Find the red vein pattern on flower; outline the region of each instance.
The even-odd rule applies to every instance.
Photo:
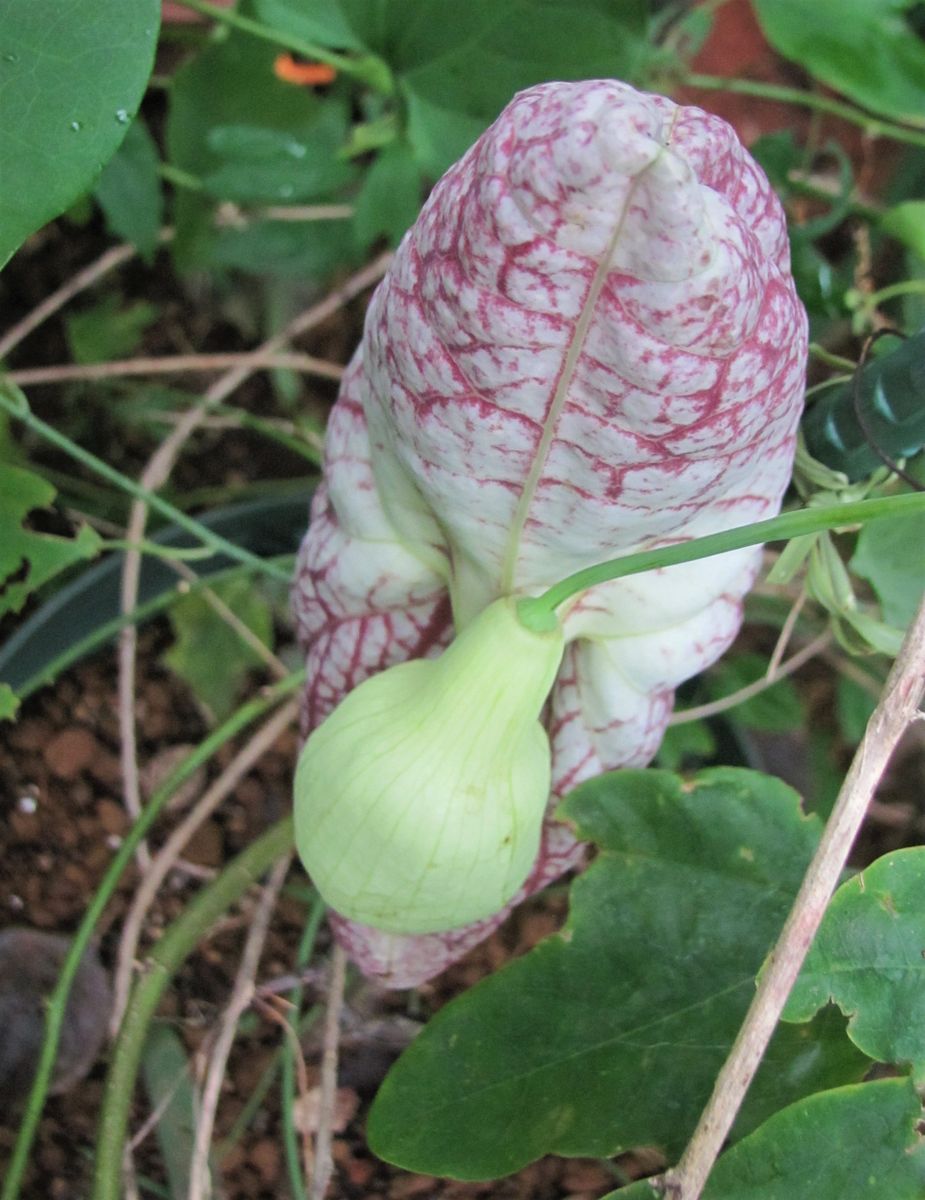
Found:
[[[806,323],[790,277],[785,217],[764,176],[723,120],[612,81],[545,84],[523,92],[437,185],[370,304],[362,343],[344,379],[327,438],[325,473],[299,559],[294,606],[309,665],[303,723],[307,733],[362,679],[400,660],[438,653],[460,626],[502,593],[535,594],[572,571],[611,557],[703,535],[774,515],[789,481],[805,373]],[[605,770],[649,763],[665,730],[676,686],[714,661],[735,637],[761,552],[746,550],[598,586],[584,593],[563,615],[568,647],[548,707],[554,801],[575,785]],[[390,935],[334,916],[335,932],[364,972],[391,987],[411,986],[439,972],[497,926],[512,906],[580,862],[583,849],[550,814],[535,869],[507,910],[474,926],[425,936]]]

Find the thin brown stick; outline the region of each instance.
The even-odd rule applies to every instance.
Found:
[[[285,704],[254,733],[181,822],[175,827],[141,879],[122,925],[114,978],[111,1029],[113,1036],[118,1031],[129,995],[140,936],[150,907],[166,875],[177,863],[179,857],[192,835],[233,789],[245,774],[295,721],[298,713],[298,700],[294,699]]]
[[[782,662],[791,638],[800,613],[807,599],[807,593],[804,587],[799,593],[790,609],[782,627],[767,667],[766,674],[769,678],[775,674]]]
[[[323,1200],[333,1171],[333,1162],[331,1149],[334,1111],[336,1100],[340,1027],[343,1003],[346,967],[346,952],[335,942],[331,962],[331,976],[324,1027],[319,1118],[315,1144],[314,1167],[308,1200]]]
[[[777,943],[767,963],[751,1005],[694,1134],[678,1165],[655,1182],[663,1194],[673,1200],[699,1200],[704,1186],[771,1037],[843,869],[876,788],[892,754],[908,725],[915,720],[925,687],[925,595],[917,615],[909,629],[848,772],[819,845]]]
[[[350,219],[355,211],[353,205],[341,204],[333,204],[323,205],[312,205],[269,206],[256,211],[251,216],[262,219],[280,221],[303,222]]]
[[[354,275],[322,301],[298,315],[279,333],[270,338],[212,384],[199,401],[171,431],[149,460],[139,482],[150,491],[156,491],[165,483],[184,444],[213,406],[222,402],[256,370],[262,361],[280,351],[294,338],[321,323],[382,277],[391,259],[391,254],[385,253]],[[137,735],[134,718],[134,707],[137,631],[134,624],[127,624],[120,634],[118,648],[118,705],[124,805],[130,816],[136,820],[141,808],[137,758]],[[128,550],[123,560],[120,605],[123,615],[132,611],[137,604],[142,555],[136,550]],[[136,500],[131,505],[126,537],[129,542],[140,543],[145,531],[148,509],[146,503]],[[143,866],[142,856],[147,857],[147,849],[139,846],[139,861]]]
[[[273,869],[256,906],[245,943],[230,1000],[223,1014],[206,1074],[195,1132],[188,1193],[188,1200],[206,1200],[211,1193],[209,1154],[221,1088],[239,1020],[250,1004],[254,994],[254,981],[275,904],[289,869],[291,855],[287,854]]]
[[[831,641],[831,634],[826,630],[798,651],[789,659],[761,678],[719,699],[675,712],[669,720],[669,725],[676,725],[713,716],[736,706],[760,694],[785,677],[797,671],[808,661],[820,653]]]
[[[20,386],[51,384],[75,381],[89,381],[136,376],[209,372],[232,369],[246,362],[255,370],[289,369],[336,381],[342,377],[344,368],[338,364],[303,353],[279,352],[255,357],[255,352],[195,354],[147,357],[88,364],[64,364],[38,368],[30,368],[8,373],[8,379]]]
[[[83,290],[91,286],[106,274],[133,258],[137,252],[133,245],[123,244],[109,248],[97,259],[79,271],[7,331],[0,339],[0,359],[4,358],[35,329]],[[164,230],[161,236],[163,241],[172,236],[172,230]]]

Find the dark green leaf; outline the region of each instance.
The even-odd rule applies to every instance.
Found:
[[[89,526],[82,526],[75,538],[65,538],[37,532],[23,526],[23,520],[32,510],[47,507],[55,497],[55,489],[39,476],[18,467],[0,465],[0,615],[19,611],[29,594],[73,563],[94,557],[100,550],[100,538]]]
[[[755,7],[764,32],[773,46],[786,56],[797,61],[813,75],[866,108],[898,120],[922,125],[925,108],[925,43],[915,36],[903,16],[903,10],[912,8],[916,0],[816,0],[810,5],[801,0],[755,0]]]
[[[412,1170],[471,1179],[503,1176],[542,1154],[607,1155],[646,1143],[676,1155],[688,1137],[754,992],[754,977],[783,921],[818,838],[818,821],[802,816],[797,795],[778,781],[745,770],[709,769],[687,783],[661,770],[618,772],[583,785],[565,802],[563,813],[602,848],[599,857],[573,887],[568,927],[443,1008],[390,1072],[371,1111],[368,1138],[375,1153]],[[781,1086],[774,1102],[815,1089],[826,1055],[812,1048],[812,1035],[793,1050],[809,1069],[805,1075],[776,1066],[770,1088]],[[829,1038],[832,1026],[822,1023],[818,1036]],[[829,1064],[821,1073],[832,1082]]]
[[[393,142],[381,152],[369,170],[355,204],[354,227],[358,248],[365,251],[380,235],[386,235],[392,245],[396,245],[417,216],[421,206],[422,192],[422,175],[409,144],[405,140]]]
[[[338,134],[346,134],[345,102],[331,97],[321,102],[309,91],[278,80],[273,73],[274,46],[236,32],[212,46],[177,73],[171,91],[166,140],[171,162],[229,199],[278,202],[313,197],[329,182],[350,177],[352,167],[334,159]],[[176,197],[176,252],[183,265],[211,265],[211,251],[219,235],[213,228],[214,199],[206,193],[184,190]]]
[[[299,202],[314,199],[342,188],[355,176],[355,168],[336,156],[348,136],[347,116],[344,104],[330,100],[315,111],[312,121],[303,121],[300,133],[248,124],[219,124],[209,130],[206,139],[209,152],[219,164],[202,179],[206,189],[217,198],[244,204]]]
[[[729,711],[729,716],[750,728],[771,732],[785,732],[800,728],[804,722],[803,708],[799,695],[790,679],[784,678],[753,697],[738,704]],[[707,678],[708,691],[712,700],[724,698],[762,679],[766,674],[768,663],[764,656],[748,653],[725,658],[714,667]]]
[[[879,598],[885,620],[898,628],[904,628],[911,620],[921,602],[925,580],[923,565],[925,541],[925,513],[884,520],[876,525],[862,528],[850,566],[854,573],[868,580]]]
[[[374,38],[378,26],[377,13],[382,7],[380,0],[328,0],[323,4],[305,5],[302,0],[254,0],[255,13],[264,22],[274,28],[285,31],[304,40],[337,50],[363,50],[369,48],[366,38]]]
[[[323,280],[335,270],[356,261],[357,255],[350,221],[256,221],[241,230],[223,230],[212,245],[211,262],[215,265],[286,278]]]
[[[849,1016],[848,1034],[863,1052],[884,1062],[911,1062],[918,1075],[925,1073],[925,962],[925,848],[903,849],[884,856],[837,889],[785,1009],[785,1020],[802,1021],[831,999]]]
[[[519,89],[552,79],[580,79],[600,77],[639,78],[646,55],[646,4],[641,0],[471,0],[464,4],[447,4],[445,0],[341,0],[309,8],[298,0],[258,0],[257,10],[267,22],[333,48],[366,50],[382,56],[397,76],[407,110],[407,134],[420,165],[437,176],[461,155]]]
[[[908,1079],[886,1079],[809,1096],[787,1107],[719,1159],[702,1194],[704,1200],[921,1200],[925,1186],[925,1143],[915,1129],[921,1117],[921,1103]],[[604,1200],[654,1200],[662,1195],[645,1181],[609,1194]]]
[[[156,250],[163,219],[163,197],[158,170],[160,161],[156,145],[142,119],[135,118],[118,152],[104,169],[95,189],[95,195],[105,215],[108,228],[116,235],[134,244],[142,255],[150,260]]]
[[[126,307],[120,307],[118,296],[110,294],[94,307],[67,317],[65,323],[68,341],[72,356],[79,363],[103,362],[128,356],[135,350],[144,332],[158,317],[158,308],[149,302],[137,301]]]
[[[870,1059],[856,1048],[846,1035],[846,1019],[834,1005],[825,1008],[808,1024],[779,1024],[762,1060],[762,1066],[749,1089],[733,1128],[733,1138],[743,1137],[792,1101],[794,1097],[852,1082],[860,1082],[870,1068]]]
[[[708,724],[701,720],[694,720],[667,727],[657,755],[657,765],[667,770],[678,771],[690,765],[691,760],[696,760],[700,763],[710,759],[716,749],[715,739]]]
[[[876,698],[868,691],[850,679],[840,676],[836,685],[836,712],[840,729],[843,736],[850,745],[857,745],[860,741],[876,705]]]
[[[407,22],[391,62],[408,103],[408,134],[420,162],[435,175],[445,170],[500,112],[518,90],[550,79],[569,80],[608,77],[638,79],[646,53],[645,42],[646,6],[637,0],[622,0],[618,6],[605,0],[510,0],[505,5],[486,0],[453,7],[451,20],[443,0],[425,0],[414,5],[415,20]]]
[[[120,145],[144,92],[153,61],[159,22],[160,0],[6,0],[0,7],[0,174],[0,267],[29,234],[50,220],[90,188],[99,171]]]
[[[169,612],[176,642],[164,657],[165,662],[186,681],[216,719],[222,719],[232,711],[239,690],[248,671],[262,662],[261,657],[202,595],[194,594],[179,600]],[[266,646],[272,640],[272,617],[271,608],[250,579],[233,579],[215,587],[214,592],[239,621]]]

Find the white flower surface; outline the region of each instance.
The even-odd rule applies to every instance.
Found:
[[[329,425],[324,476],[299,558],[294,605],[309,672],[304,708],[305,732],[315,728],[359,682],[397,662],[436,654],[487,605],[502,595],[535,595],[567,574],[607,558],[689,539],[775,515],[790,477],[805,374],[806,320],[790,277],[785,215],[765,178],[725,121],[607,80],[545,84],[520,93],[473,147],[438,183],[370,304],[363,340],[347,372]],[[712,664],[734,638],[761,553],[754,548],[590,588],[562,614],[567,646],[545,719],[552,748],[552,806],[566,791],[604,770],[649,763],[665,730],[676,685]],[[334,917],[336,933],[365,973],[392,987],[411,986],[441,971],[499,923],[511,906],[473,926],[421,937],[388,933]],[[582,860],[571,832],[549,816],[534,869],[513,904]]]

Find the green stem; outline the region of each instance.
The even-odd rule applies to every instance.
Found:
[[[694,73],[683,73],[678,81],[685,85],[706,90],[721,90],[768,100],[799,105],[839,117],[864,129],[869,135],[889,137],[894,140],[921,147],[925,145],[925,131],[921,132],[885,121],[851,105],[833,99],[827,96],[794,88],[744,79],[726,78]]]
[[[0,407],[22,422],[31,430],[101,477],[140,500],[190,533],[205,545],[237,561],[255,568],[263,574],[288,582],[288,575],[272,564],[216,534],[162,498],[113,468],[33,414],[24,395],[7,382],[0,384]]]
[[[869,313],[876,309],[883,302],[909,294],[925,294],[925,280],[907,280],[887,286],[875,292],[863,295],[857,309],[865,313]]]
[[[204,0],[182,0],[185,6],[224,25],[294,52],[305,58],[313,59],[331,66],[344,75],[351,76],[381,92],[391,93],[394,89],[391,73],[383,60],[375,56],[351,57],[334,52],[322,46],[240,14],[236,10],[223,8]]]
[[[195,192],[200,192],[204,190],[204,183],[200,178],[185,170],[169,163],[161,162],[158,166],[158,174],[167,182],[178,188]]]
[[[175,547],[155,542],[144,538],[139,541],[130,541],[126,539],[104,539],[100,544],[100,551],[134,551],[167,561],[199,561],[213,557],[214,551],[207,546],[189,548]]]
[[[539,597],[522,599],[518,604],[518,615],[527,628],[538,631],[548,628],[551,613],[575,595],[591,587],[627,576],[693,561],[771,541],[784,540],[886,517],[925,512],[925,493],[914,493],[796,510],[771,519],[648,551],[639,552],[591,566],[574,573],[551,587]]]
[[[129,1113],[148,1028],[171,978],[210,928],[274,862],[294,847],[292,817],[286,817],[270,828],[235,859],[192,901],[156,944],[146,959],[144,972],[133,989],[113,1052],[105,1089],[98,1136],[92,1200],[120,1200],[122,1193],[122,1168]]]
[[[51,683],[58,674],[116,635],[128,625],[139,624],[169,607],[178,600],[207,588],[221,585],[225,581],[244,577],[251,573],[254,568],[240,565],[212,573],[173,589],[169,589],[126,613],[107,621],[85,637],[70,645],[40,671],[29,677],[16,693],[20,700],[27,698],[41,687]],[[293,555],[281,555],[267,561],[292,565]]]
[[[177,788],[234,735],[299,686],[304,678],[304,671],[298,671],[271,687],[259,698],[244,705],[207,738],[175,769],[155,792],[137,820],[125,837],[92,898],[75,936],[48,1004],[44,1042],[37,1070],[0,1195],[0,1200],[17,1200],[31,1147],[43,1109],[55,1061],[69,993],[76,973],[97,924],[135,850]]]

